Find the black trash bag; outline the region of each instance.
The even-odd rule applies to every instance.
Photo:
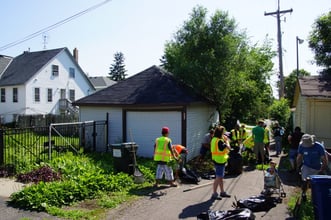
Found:
[[[231,150],[229,154],[229,158],[228,160],[226,170],[227,168],[227,174],[234,175],[238,175],[242,173],[243,169],[243,159],[241,154],[235,150]]]
[[[180,178],[182,182],[187,183],[193,183],[197,184],[201,181],[201,177],[194,171],[190,169],[185,165],[182,167],[181,168],[179,174],[179,178]]]
[[[255,218],[255,216],[252,211],[246,208],[241,208],[232,210],[224,211],[212,211],[204,212],[200,214],[197,216],[197,220],[224,220],[237,219],[250,220],[254,220]]]
[[[247,208],[254,212],[267,211],[276,206],[278,202],[277,199],[277,198],[272,197],[263,195],[260,195],[256,196],[252,196],[248,198],[239,200],[234,203],[233,206],[237,208]]]

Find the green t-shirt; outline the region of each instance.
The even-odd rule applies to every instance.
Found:
[[[261,143],[263,143],[264,137],[264,128],[260,126],[255,126],[252,130],[253,138],[254,142]]]

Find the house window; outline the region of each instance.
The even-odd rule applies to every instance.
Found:
[[[75,78],[75,69],[71,67],[69,69],[69,77],[71,78]]]
[[[71,102],[75,101],[75,90],[71,90],[73,89],[69,90],[69,97],[70,101],[73,101]]]
[[[13,102],[18,102],[18,88],[13,88]]]
[[[40,88],[34,88],[34,101],[36,102],[40,102]]]
[[[47,91],[47,100],[48,102],[52,102],[52,93],[53,93],[51,88],[48,88]]]
[[[59,74],[59,66],[57,65],[52,65],[52,76],[58,76]]]
[[[1,102],[6,102],[6,99],[5,88],[1,88]]]
[[[65,99],[66,97],[66,90],[65,89],[61,89],[60,92],[60,97],[61,99]]]

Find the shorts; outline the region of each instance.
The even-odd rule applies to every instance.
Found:
[[[221,165],[218,164],[214,164],[215,170],[215,176],[218,178],[224,178],[225,170],[225,164]]]
[[[292,161],[296,161],[297,153],[298,155],[298,150],[296,149],[290,149],[289,152],[289,160]]]
[[[173,169],[167,165],[165,164],[159,164],[157,165],[156,174],[156,178],[157,180],[161,180],[163,177],[163,175],[165,175],[165,179],[168,181],[172,181],[174,180]]]
[[[316,175],[318,174],[320,170],[317,170],[309,167],[305,165],[303,165],[301,169],[301,176],[303,181],[306,181],[307,177],[309,177],[311,175]]]

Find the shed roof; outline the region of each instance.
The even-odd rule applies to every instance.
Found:
[[[313,97],[324,97],[331,98],[331,77],[311,76],[306,76],[304,77],[300,77],[299,80],[299,84],[300,92],[302,96]]]
[[[192,88],[189,87],[177,80],[175,78],[171,73],[167,72],[161,68],[156,66],[151,66],[151,67],[124,80],[88,96],[76,101],[73,104],[80,106],[87,105],[186,105],[191,103],[204,102],[208,102],[208,100],[200,95],[194,92]]]

